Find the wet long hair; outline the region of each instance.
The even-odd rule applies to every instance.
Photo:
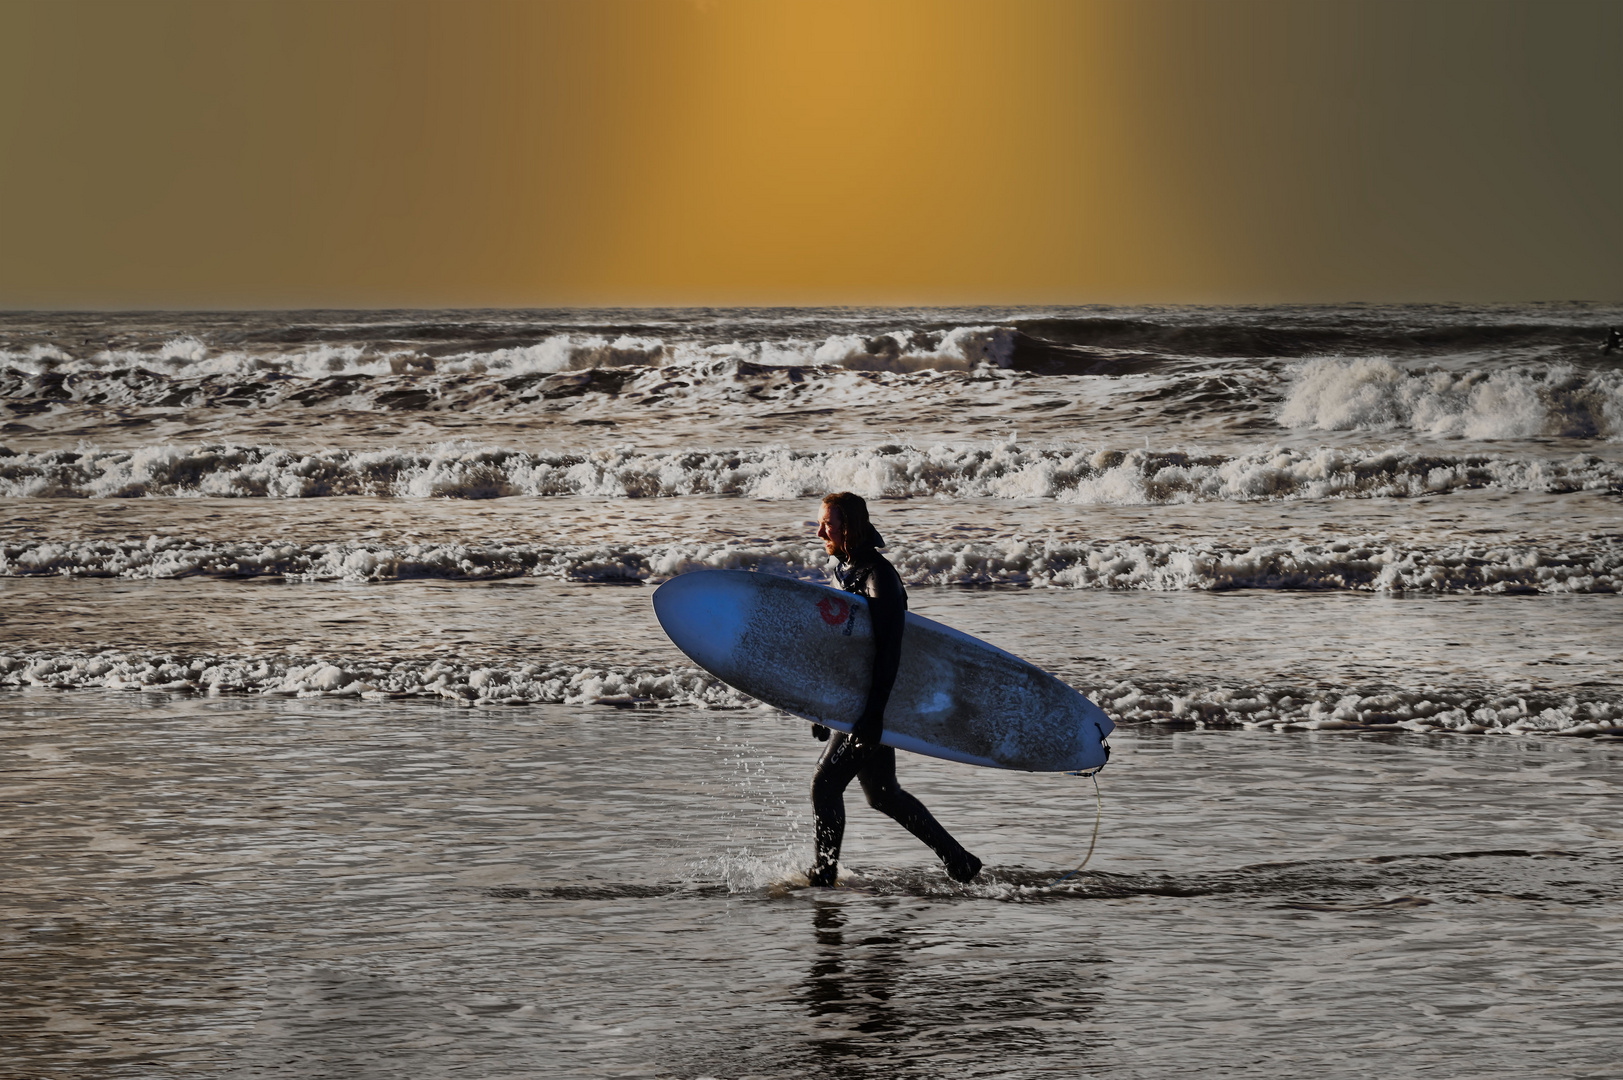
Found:
[[[826,494],[822,501],[823,506],[837,508],[841,513],[843,528],[842,544],[849,555],[871,548],[877,549],[885,546],[885,542],[872,524],[866,502],[860,495],[847,491]]]

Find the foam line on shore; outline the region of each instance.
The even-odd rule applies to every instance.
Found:
[[[962,586],[997,585],[1107,590],[1216,591],[1235,589],[1327,590],[1396,593],[1574,594],[1623,592],[1623,535],[1595,535],[1578,545],[1541,545],[1532,543],[1405,545],[1370,537],[1254,545],[1015,539],[1001,541],[893,543],[887,554],[909,585]],[[108,577],[142,579],[279,577],[295,581],[385,582],[416,579],[477,580],[523,577],[589,582],[658,582],[699,569],[743,569],[813,580],[828,580],[830,561],[818,544],[793,541],[556,546],[521,543],[459,544],[352,542],[296,544],[273,541],[218,542],[153,536],[145,540],[28,541],[0,545],[0,577]]]
[[[752,699],[695,668],[654,669],[538,662],[484,664],[460,660],[250,657],[67,651],[0,653],[0,687],[110,690],[362,699],[427,698],[465,706],[556,704],[737,709],[758,705]],[[1378,688],[1276,686],[1256,683],[1210,684],[1187,680],[1096,680],[1080,674],[1068,680],[1120,723],[1315,731],[1358,730],[1497,735],[1623,736],[1623,697],[1601,688],[1562,692],[1465,687]]]
[[[487,665],[451,660],[258,657],[238,657],[210,654],[186,656],[119,651],[103,653],[0,653],[0,686],[194,693],[244,693],[275,697],[320,697],[380,700],[417,697],[470,705],[575,704],[648,705],[671,704],[741,709],[753,701],[694,667],[659,670],[537,662]]]

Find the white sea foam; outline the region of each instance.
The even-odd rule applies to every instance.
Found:
[[[1604,437],[1623,434],[1623,372],[1611,370],[1582,373],[1568,364],[1553,364],[1543,369],[1512,368],[1489,371],[1414,370],[1382,358],[1313,358],[1291,367],[1289,392],[1279,412],[1279,421],[1287,427],[1327,430],[1407,430],[1431,436],[1479,439],[1515,439],[1541,436]]]
[[[693,667],[667,670],[619,669],[608,666],[533,663],[485,665],[444,660],[375,660],[311,658],[149,655],[129,652],[77,653],[0,653],[0,686],[256,694],[287,697],[432,698],[463,705],[562,703],[567,704],[678,704],[703,707],[739,708],[752,704],[752,700]]]
[[[846,335],[830,337],[817,348],[810,358],[813,363],[863,370],[904,371],[927,370],[967,370],[982,364],[1007,369],[1012,361],[1016,335],[1011,327],[959,327],[940,334],[899,332],[873,337]]]
[[[1120,723],[1166,723],[1213,727],[1268,728],[1278,730],[1388,730],[1469,734],[1588,736],[1598,734],[1623,734],[1623,700],[1600,689],[1565,693],[1505,692],[1489,689],[1451,687],[1353,692],[1347,690],[1256,685],[1220,685],[1140,679],[1077,687]]]
[[[551,373],[600,367],[647,366],[690,359],[679,346],[668,346],[662,339],[628,335],[614,336],[565,334],[552,336],[532,345],[460,353],[433,359],[434,371],[453,373],[497,373],[507,375]],[[399,369],[400,363],[397,355],[394,368]]]
[[[1066,446],[1026,447],[1013,444],[901,446],[817,451],[780,448],[654,452],[623,446],[581,453],[525,451],[458,442],[422,449],[296,451],[228,443],[44,452],[0,454],[0,497],[124,497],[189,495],[274,498],[349,495],[475,498],[578,495],[631,498],[723,493],[765,499],[799,499],[843,488],[871,497],[969,497],[1048,499],[1084,505],[1135,505],[1219,501],[1427,495],[1484,487],[1543,492],[1614,489],[1623,483],[1623,464],[1588,455],[1543,460],[1501,456],[1420,454],[1397,448],[1373,450],[1271,448],[1233,456]]]
[[[326,342],[276,350],[212,346],[193,335],[176,336],[155,348],[113,348],[77,355],[55,345],[33,345],[25,349],[0,350],[0,366],[35,375],[46,373],[87,374],[137,368],[181,378],[279,373],[302,378],[322,378],[337,375],[385,375],[424,370],[445,374],[543,374],[603,367],[706,363],[725,359],[771,365],[818,365],[871,371],[968,370],[980,365],[1006,369],[1012,362],[1017,332],[1003,326],[962,326],[940,331],[902,330],[874,335],[833,335],[820,339],[713,342],[670,340],[648,335],[554,334],[528,345],[508,345],[432,355],[404,346]]]
[[[423,660],[151,654],[128,651],[99,652],[0,652],[0,686],[46,688],[367,699],[426,698],[463,706],[554,704],[602,704],[618,706],[681,706],[727,709],[754,707],[755,701],[697,669],[619,669],[609,665],[537,663],[487,665],[447,659]],[[1210,684],[1187,681],[1123,680],[1095,683],[1083,678],[1075,686],[1121,724],[1150,723],[1291,730],[1385,730],[1471,734],[1580,736],[1623,733],[1623,701],[1599,688],[1564,692],[1505,692],[1489,688],[1441,687],[1357,691],[1253,684]]]
[[[1086,589],[1171,591],[1240,589],[1341,590],[1392,593],[1612,593],[1623,590],[1623,545],[1616,537],[1602,536],[1555,550],[1528,544],[1453,544],[1434,547],[1397,546],[1378,539],[1276,543],[1239,548],[1217,544],[1070,541],[1024,538],[993,542],[894,542],[886,553],[909,585],[1002,585]],[[820,545],[797,543],[689,543],[556,547],[528,544],[387,544],[372,542],[294,544],[275,541],[218,542],[153,536],[144,541],[31,541],[0,545],[0,576],[116,577],[134,579],[279,576],[290,580],[371,582],[416,579],[483,580],[523,576],[594,582],[658,581],[700,569],[746,569],[812,580],[827,580],[831,566]]]
[[[930,415],[945,420],[972,404],[985,408],[1019,407],[1025,385],[1040,378],[983,366],[970,370],[890,371],[766,364],[727,358],[646,366],[598,366],[589,360],[573,370],[457,374],[414,368],[391,374],[300,379],[280,373],[182,378],[124,369],[93,373],[28,375],[0,368],[0,414],[30,417],[15,430],[32,433],[66,424],[78,429],[117,409],[109,423],[130,427],[141,412],[163,424],[205,411],[213,431],[279,425],[297,433],[313,422],[325,423],[339,445],[362,446],[335,418],[359,412],[381,414],[374,419],[386,430],[398,425],[382,414],[420,414],[431,428],[457,416],[456,428],[465,429],[470,417],[536,420],[557,430],[575,422],[667,435],[678,425],[697,437],[734,430],[746,415],[750,440],[800,439],[810,429],[837,419],[841,431],[885,429]],[[982,419],[968,426],[978,432],[1006,430],[1006,424]],[[1083,396],[1110,397],[1107,390],[1093,386],[1074,388]],[[568,358],[555,358],[543,368],[567,366]]]

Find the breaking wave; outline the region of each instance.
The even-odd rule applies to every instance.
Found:
[[[623,406],[692,406],[708,414],[757,406],[802,409],[813,403],[844,408],[908,395],[919,401],[943,390],[950,396],[972,384],[1012,381],[1020,376],[989,366],[921,366],[904,357],[842,366],[755,362],[733,358],[647,366],[620,362],[627,358],[593,354],[574,366],[455,373],[420,369],[298,377],[282,372],[167,375],[141,369],[36,373],[0,368],[0,401],[19,417],[86,407],[127,410],[278,410],[301,423],[324,408],[374,412],[433,411],[494,415],[553,411],[613,400]],[[1224,380],[1230,397],[1251,387],[1245,380]]]
[[[1173,591],[1249,589],[1338,590],[1398,593],[1613,593],[1623,590],[1623,537],[1605,536],[1555,550],[1527,544],[1413,547],[1368,540],[1260,545],[1242,549],[1212,544],[1014,540],[987,543],[935,542],[893,544],[886,552],[908,584],[943,586],[1001,585],[1085,589]],[[525,544],[435,544],[231,542],[152,537],[144,541],[33,541],[0,545],[0,576],[115,577],[133,579],[278,576],[289,580],[374,582],[416,579],[485,580],[526,576],[590,582],[656,582],[701,569],[742,569],[826,581],[830,564],[820,545],[789,542],[550,546]]]
[[[682,355],[850,364],[969,363],[1042,367],[1112,355],[1197,358],[1297,358],[1314,355],[1579,357],[1593,354],[1623,309],[1593,304],[1535,304],[1468,307],[1454,305],[1217,307],[658,309],[336,311],[113,313],[61,312],[9,313],[0,332],[0,366],[67,371],[139,366],[153,370],[281,370],[301,375],[389,371],[394,364],[558,370],[612,363],[661,363]]]
[[[1273,448],[1234,456],[1064,446],[1024,447],[1011,443],[987,445],[885,445],[873,449],[797,450],[783,448],[650,452],[624,446],[581,453],[533,452],[456,442],[426,449],[300,451],[229,443],[13,453],[0,446],[0,497],[106,497],[187,496],[287,498],[354,495],[469,498],[582,495],[625,498],[715,494],[794,500],[844,488],[871,497],[984,497],[1111,505],[1426,495],[1483,487],[1542,492],[1616,489],[1623,484],[1623,464],[1588,455],[1542,460],[1484,455],[1417,454],[1399,448],[1375,450]]]
[[[156,345],[73,352],[51,343],[0,351],[0,368],[9,368],[14,376],[66,376],[109,375],[126,379],[154,375],[190,379],[278,375],[306,379],[346,375],[382,376],[415,373],[529,375],[607,367],[703,363],[727,360],[774,365],[809,365],[880,371],[967,370],[979,365],[1010,368],[1018,335],[1015,328],[995,325],[833,334],[822,337],[751,341],[672,340],[645,333],[557,333],[529,342],[485,342],[453,352],[385,341],[321,341],[257,348],[212,345],[192,334],[176,336]]]
[[[1554,364],[1542,369],[1511,368],[1492,371],[1413,371],[1384,358],[1313,358],[1291,367],[1292,382],[1277,418],[1286,427],[1326,430],[1405,430],[1435,437],[1459,437],[1482,440],[1554,436],[1587,438],[1615,436],[1623,432],[1623,370],[1580,371],[1570,364]]]

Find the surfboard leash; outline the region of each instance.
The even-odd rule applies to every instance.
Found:
[[[1090,860],[1095,848],[1102,818],[1102,798],[1097,781],[1097,776],[1100,769],[1095,769],[1087,773],[1076,773],[1071,775],[1086,776],[1092,779],[1096,798],[1096,818],[1089,847],[1083,860],[1076,868],[1050,883],[1048,887],[1052,888],[1082,871]]]
[[[1088,771],[1078,771],[1068,775],[1086,776],[1092,779],[1096,801],[1096,818],[1088,850],[1083,860],[1076,868],[1050,883],[1049,889],[1072,877],[1085,868],[1095,849],[1102,819],[1102,796],[1097,782],[1098,773],[1109,763],[1110,751],[1108,741],[1101,727],[1096,722],[1095,726],[1100,736],[1100,744],[1105,756],[1105,762]]]

